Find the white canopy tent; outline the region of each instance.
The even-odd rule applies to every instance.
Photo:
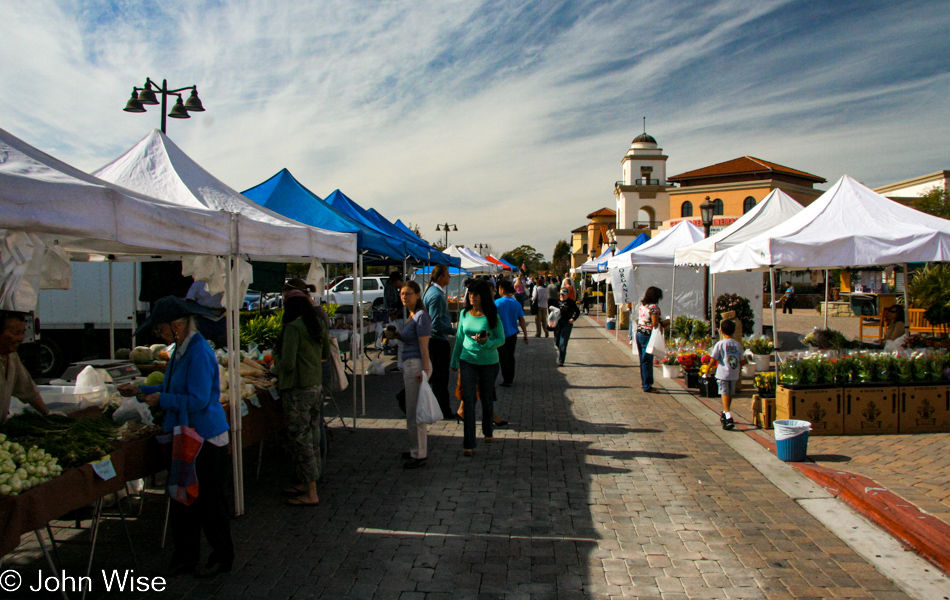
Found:
[[[449,256],[460,258],[461,264],[461,268],[470,272],[477,273],[487,273],[496,271],[496,266],[467,248],[462,247],[451,246],[444,251]]]
[[[591,259],[571,270],[574,273],[595,273],[599,271],[599,265],[603,265],[611,256],[611,247],[608,245],[604,245],[601,253],[598,257]]]
[[[240,218],[241,230],[233,228],[228,261],[206,261],[196,266],[205,269],[202,279],[209,281],[209,290],[214,294],[223,283],[227,308],[229,365],[240,364],[239,346],[240,332],[239,309],[248,278],[242,259],[259,260],[269,262],[310,262],[314,259],[340,263],[352,263],[356,271],[357,237],[355,233],[340,233],[315,228],[284,217],[253,202],[220,181],[197,164],[160,131],[153,130],[129,151],[94,173],[98,177],[185,207],[203,207],[227,212],[234,223]],[[239,369],[231,368],[229,374],[231,419],[234,441],[235,500],[237,514],[243,514],[243,466],[241,408],[240,396],[235,391],[241,389]],[[356,390],[354,385],[354,421],[356,410]]]
[[[711,259],[712,272],[717,273],[741,270],[768,270],[771,266],[786,269],[816,269],[869,266],[882,266],[913,262],[950,261],[950,221],[933,216],[902,205],[876,193],[846,174],[828,190],[796,215],[783,223],[741,244],[713,253]]]
[[[786,221],[801,211],[803,207],[800,203],[780,189],[774,189],[753,208],[728,227],[709,237],[689,246],[675,249],[675,265],[680,266],[709,266],[713,252],[726,249],[752,239]]]
[[[328,262],[351,263],[356,257],[356,234],[341,233],[314,228],[282,216],[251,201],[210,174],[188,156],[164,134],[158,130],[153,130],[135,146],[116,160],[94,172],[95,177],[184,207],[205,208],[243,215],[241,234],[234,249],[237,254],[251,259],[275,262],[309,262],[313,256]]]
[[[709,267],[711,257],[713,252],[737,245],[755,237],[786,221],[804,209],[800,203],[780,189],[774,189],[751,210],[728,227],[717,233],[692,245],[676,249],[674,264],[678,266],[694,266]],[[711,296],[715,297],[720,290],[729,293],[736,293],[750,300],[755,317],[755,332],[761,331],[762,319],[762,279],[760,275],[749,273],[736,273],[731,275],[713,275]]]
[[[484,265],[489,270],[486,272],[495,273],[501,271],[501,266],[494,263],[468,247],[463,247],[459,250],[468,256],[473,260]]]
[[[711,272],[718,273],[743,270],[770,271],[770,289],[774,291],[775,269],[824,269],[902,264],[905,272],[908,262],[934,262],[950,260],[950,221],[933,216],[902,205],[876,193],[846,174],[827,191],[793,217],[771,229],[743,243],[713,253],[711,257]],[[904,286],[905,306],[909,304]],[[773,323],[776,310],[773,302]]]
[[[183,255],[202,255],[228,253],[231,247],[231,224],[229,215],[207,209],[183,207],[144,195],[95,178],[40,151],[0,128],[0,227],[6,230],[34,234],[69,251],[73,260],[104,260],[109,255],[132,257],[147,257],[158,254]]]
[[[675,254],[677,250],[691,246],[704,239],[704,232],[688,221],[683,221],[672,228],[661,233],[642,245],[608,260],[616,301],[637,303],[648,287],[655,286],[666,292],[659,305],[663,314],[671,316],[687,316],[698,319],[705,319],[704,297],[705,275],[699,267],[675,265]],[[761,327],[761,311],[762,293],[761,278],[743,273],[721,278],[719,282],[720,289],[748,298],[756,315],[756,331]],[[710,303],[715,302],[715,295],[710,293]]]

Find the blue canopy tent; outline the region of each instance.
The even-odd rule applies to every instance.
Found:
[[[500,257],[494,257],[499,261],[501,262],[507,266],[513,270],[511,271],[518,271],[519,269],[504,259]]]
[[[467,270],[455,267],[449,267],[449,271],[450,275],[471,275],[471,273]],[[420,269],[415,272],[425,275],[430,275],[434,267],[432,266],[427,266]]]
[[[285,168],[264,182],[243,192],[244,196],[282,215],[312,226],[333,231],[357,234],[357,250],[364,254],[364,264],[401,263],[408,254],[405,242],[382,233],[371,227],[351,218],[325,203],[322,199],[304,186]]]
[[[624,248],[618,252],[616,252],[612,255],[619,255],[636,248],[650,240],[650,236],[645,233],[641,233],[629,244]],[[607,260],[609,257],[605,255],[601,257],[603,262],[597,262],[597,268],[598,272],[607,272]]]
[[[388,225],[388,229],[383,223],[379,222],[364,209],[339,190],[335,191],[325,198],[323,201],[345,215],[386,235],[394,236],[393,232],[400,232],[394,226],[383,219]],[[417,262],[446,264],[450,266],[460,266],[460,261],[447,256],[427,246],[414,242],[410,242],[408,238],[404,238],[401,232],[397,235],[406,241],[407,257]]]
[[[454,265],[452,261],[456,259],[445,254],[437,250],[433,246],[410,231],[408,233],[396,226],[375,209],[371,208],[366,212],[372,220],[376,223],[385,231],[392,231],[394,235],[397,234],[411,244],[415,244],[428,251],[428,262],[432,262],[440,264]]]
[[[405,225],[401,220],[398,219],[392,224],[396,227],[412,238],[420,243],[427,244],[428,243]]]

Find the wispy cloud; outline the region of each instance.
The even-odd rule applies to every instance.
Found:
[[[150,75],[180,87],[196,83],[207,110],[186,122],[170,120],[169,135],[211,172],[237,189],[253,186],[285,166],[319,195],[339,188],[364,205],[429,229],[446,220],[460,224],[451,241],[492,244],[499,252],[527,242],[546,254],[593,209],[613,205],[612,183],[620,177],[620,161],[646,114],[649,128],[669,156],[670,174],[749,154],[819,174],[833,181],[846,172],[872,186],[945,168],[950,130],[946,116],[950,61],[944,40],[950,17],[940,2],[812,1],[554,1],[281,2],[257,0],[167,2],[31,1],[0,6],[0,50],[7,59],[0,71],[0,126],[79,168],[94,170],[134,144],[160,119],[154,108],[143,116],[120,112],[132,89]]]

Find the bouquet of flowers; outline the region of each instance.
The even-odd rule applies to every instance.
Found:
[[[677,360],[684,370],[699,369],[700,357],[696,352],[692,351],[682,351],[677,356]]]
[[[934,358],[924,353],[915,352],[908,360],[912,366],[913,378],[919,381],[932,381],[940,378],[939,372],[935,372],[934,368],[935,364]]]
[[[746,349],[750,351],[755,355],[769,355],[774,351],[774,347],[772,339],[764,336],[755,336],[748,339],[748,340],[744,345]]]
[[[775,372],[764,372],[756,374],[754,382],[757,389],[762,396],[774,396],[776,385]]]
[[[856,382],[865,383],[874,382],[876,374],[876,362],[872,354],[866,352],[862,352],[855,355],[855,369],[854,373]]]
[[[674,347],[669,347],[666,355],[663,359],[659,361],[659,364],[664,365],[671,366],[675,366],[679,365],[679,355],[677,349]]]
[[[704,363],[700,368],[698,373],[700,377],[713,377],[715,373],[715,366],[711,363]]]
[[[854,379],[854,372],[857,366],[855,358],[851,355],[845,355],[839,358],[834,358],[830,359],[834,375],[834,383],[844,385],[851,384]]]

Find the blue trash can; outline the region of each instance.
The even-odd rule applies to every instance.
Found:
[[[773,424],[775,433],[777,457],[786,462],[803,462],[806,458],[809,432],[811,428],[811,422],[798,420],[776,420]]]

